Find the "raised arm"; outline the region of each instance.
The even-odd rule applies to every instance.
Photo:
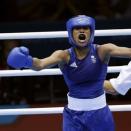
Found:
[[[131,58],[131,48],[125,47],[120,47],[115,45],[111,43],[107,43],[109,44],[104,44],[100,46],[99,45],[98,52],[98,53],[100,57],[102,60],[103,61],[108,58],[111,57],[122,57]]]
[[[120,47],[113,44],[108,44],[107,49],[108,51],[106,52],[108,52],[110,56],[115,56],[118,57],[116,56],[121,57],[129,57],[130,59],[131,55],[131,48],[124,47]]]
[[[53,52],[50,56],[42,59],[34,58],[33,59],[33,63],[32,68],[38,70],[44,69],[45,68],[49,68],[58,64],[63,63],[67,63],[69,58],[68,52],[66,51],[60,50],[56,50],[58,51]]]
[[[53,53],[48,57],[41,59],[37,58],[33,58],[29,53],[29,49],[25,47],[17,47],[13,49],[12,49],[8,56],[7,61],[8,65],[9,65],[14,68],[30,68],[36,70],[40,70],[46,68],[48,68],[55,65],[60,63],[64,63],[68,62],[69,57],[68,52],[67,50],[60,50],[56,51]]]

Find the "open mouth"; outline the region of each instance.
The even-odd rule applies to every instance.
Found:
[[[79,40],[85,40],[86,38],[85,34],[80,34],[79,36]]]
[[[86,39],[86,35],[84,34],[79,34],[78,38],[79,40],[80,41],[78,42],[85,43]]]

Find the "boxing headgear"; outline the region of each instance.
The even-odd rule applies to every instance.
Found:
[[[68,36],[69,42],[71,45],[76,46],[76,44],[73,38],[72,33],[73,28],[78,26],[79,27],[85,27],[86,26],[90,28],[91,34],[90,38],[88,42],[88,46],[92,45],[90,44],[93,43],[94,39],[95,24],[95,20],[91,17],[90,17],[83,15],[79,15],[77,16],[72,18],[67,21],[66,26],[68,32]]]

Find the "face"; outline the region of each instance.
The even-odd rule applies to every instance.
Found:
[[[73,38],[76,43],[79,47],[85,47],[88,43],[88,42],[90,39],[91,31],[90,33],[90,28],[86,26],[87,27],[76,27],[74,28],[72,34],[73,32],[72,36],[73,34]]]

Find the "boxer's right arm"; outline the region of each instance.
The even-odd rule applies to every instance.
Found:
[[[53,53],[48,57],[41,59],[37,58],[33,58],[29,55],[29,51],[26,51],[27,50],[28,50],[25,46],[24,49],[25,47],[25,51],[22,51],[21,52],[21,47],[17,47],[13,49],[9,54],[7,61],[8,65],[9,65],[14,68],[20,68],[25,67],[30,68],[36,70],[40,70],[46,68],[48,68],[60,63],[65,62],[67,61],[68,55],[67,51],[59,50],[58,50]]]
[[[68,53],[66,51],[60,50],[56,50],[58,51],[53,52],[50,56],[42,59],[34,58],[33,59],[33,64],[32,69],[37,70],[46,69],[44,68],[49,68],[58,64],[63,63],[67,63],[68,59]]]

